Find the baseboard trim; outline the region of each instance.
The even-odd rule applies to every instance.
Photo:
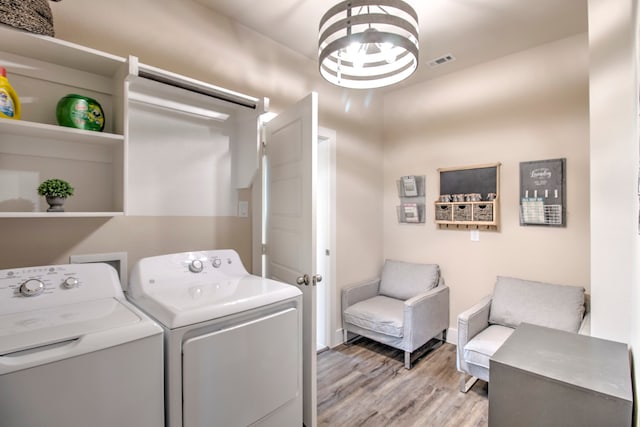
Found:
[[[457,328],[453,328],[449,327],[447,331],[447,340],[446,338],[447,343],[454,344],[452,345],[457,345],[457,338],[458,332]]]
[[[336,330],[334,334],[334,338],[331,346],[329,347],[333,348],[344,343],[343,329],[341,328],[340,328]]]

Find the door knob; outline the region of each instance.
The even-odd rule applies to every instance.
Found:
[[[312,279],[313,283],[313,287],[314,286],[318,283],[320,283],[323,279],[321,275],[319,274],[315,274]]]
[[[307,285],[308,287],[310,279],[308,274],[305,274],[302,276],[297,277],[296,282],[299,285]]]

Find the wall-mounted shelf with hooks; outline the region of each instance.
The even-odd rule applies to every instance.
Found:
[[[440,193],[439,198],[435,203],[435,222],[440,228],[465,229],[478,229],[497,230],[499,226],[498,210],[499,206],[499,191],[500,163],[453,168],[439,169],[440,181]]]

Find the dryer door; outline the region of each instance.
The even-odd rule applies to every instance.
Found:
[[[185,340],[183,347],[183,427],[190,427],[266,425],[293,426],[302,426],[301,380],[301,331],[298,309],[291,308],[286,310],[204,335]]]

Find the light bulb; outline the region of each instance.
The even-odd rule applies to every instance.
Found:
[[[355,43],[351,43],[346,49],[346,52],[349,58],[352,59],[358,56],[359,52],[361,48],[362,47],[360,43],[354,42]]]
[[[349,45],[346,49],[347,57],[349,61],[353,63],[353,68],[362,68],[364,64],[365,57],[366,51],[363,44],[355,42]]]
[[[396,58],[396,54],[393,51],[394,46],[392,43],[386,42],[379,45],[380,50],[387,63],[391,64],[391,63],[395,62]]]

